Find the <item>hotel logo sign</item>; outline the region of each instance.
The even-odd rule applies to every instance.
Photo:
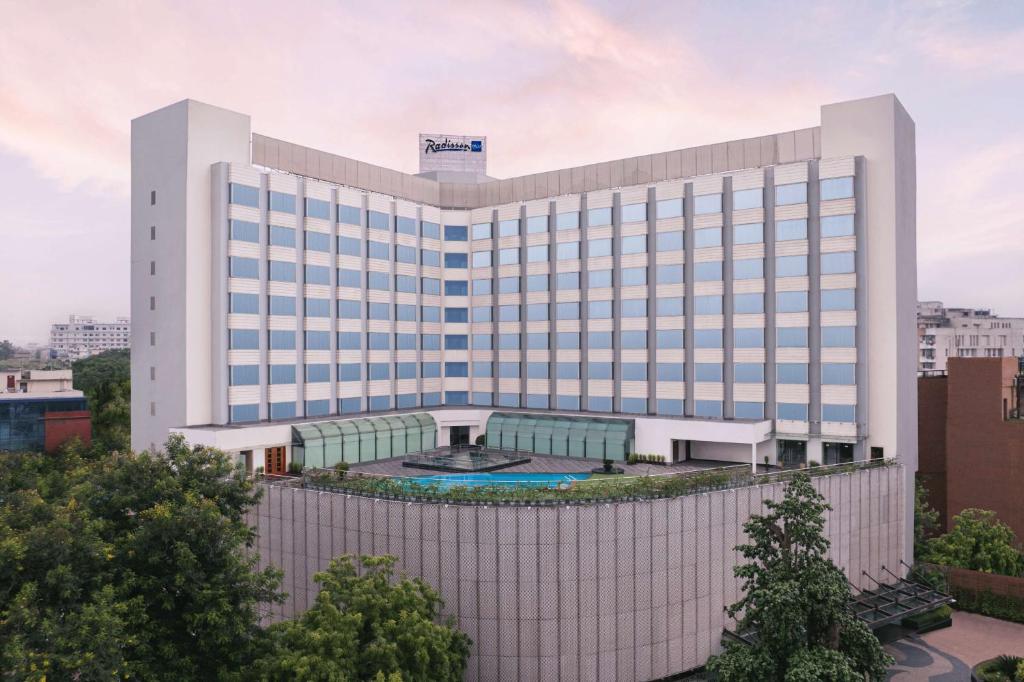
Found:
[[[486,174],[486,137],[436,134],[420,134],[419,139],[420,161],[420,172],[446,171],[453,172],[466,172],[482,175]]]

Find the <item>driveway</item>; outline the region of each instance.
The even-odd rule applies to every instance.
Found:
[[[970,679],[970,669],[978,663],[1002,654],[1007,654],[1024,656],[1024,625],[964,612],[954,611],[952,627],[897,641],[886,645],[885,650],[897,660],[886,679],[900,682],[914,682],[925,680],[936,682],[963,682]]]

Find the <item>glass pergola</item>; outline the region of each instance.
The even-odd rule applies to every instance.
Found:
[[[634,435],[634,424],[632,420],[585,417],[553,416],[518,413],[494,413],[489,418],[486,430],[486,447],[491,448],[593,459],[625,460],[632,447]]]
[[[292,429],[293,437],[293,460],[300,462],[307,468],[330,468],[340,462],[356,463],[402,456],[411,453],[435,449],[437,437],[437,427],[432,417],[424,413],[327,421],[295,425]]]

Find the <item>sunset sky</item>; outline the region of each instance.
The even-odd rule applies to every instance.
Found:
[[[0,339],[45,342],[50,324],[76,312],[109,319],[129,312],[129,134],[131,118],[187,97],[250,114],[256,132],[414,173],[418,131],[485,134],[489,141],[489,175],[508,176],[818,125],[820,104],[894,91],[917,123],[919,299],[943,299],[948,305],[991,307],[1000,314],[1024,316],[1024,51],[1024,3],[1018,2],[687,2],[326,2],[149,2],[0,0]]]

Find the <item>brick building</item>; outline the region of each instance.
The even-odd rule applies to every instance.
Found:
[[[966,508],[981,508],[995,511],[1000,519],[1010,525],[1019,537],[1024,538],[1024,508],[1020,498],[1024,483],[1024,413],[1020,402],[1024,391],[1024,375],[1016,358],[950,358],[946,375],[923,376],[918,379],[919,439],[920,454],[918,476],[929,489],[931,504],[940,512],[942,525],[948,529],[954,516]]]

